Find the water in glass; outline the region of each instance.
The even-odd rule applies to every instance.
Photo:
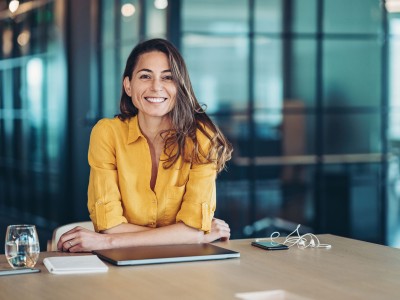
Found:
[[[7,229],[5,245],[5,254],[7,259],[9,263],[13,268],[17,268],[26,267],[30,268],[34,267],[39,257],[40,250],[38,238],[35,226],[33,225],[9,225]]]

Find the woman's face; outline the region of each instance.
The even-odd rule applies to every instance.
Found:
[[[169,62],[167,56],[162,52],[154,51],[140,55],[136,66],[133,71],[131,80],[127,77],[125,77],[123,82],[125,91],[129,97],[131,97],[133,104],[139,111],[142,117],[165,117],[172,109],[176,100],[177,89],[172,77]]]

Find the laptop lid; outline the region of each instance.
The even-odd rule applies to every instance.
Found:
[[[115,265],[121,266],[126,265],[136,265],[153,264],[177,262],[199,261],[206,260],[216,260],[241,257],[239,252],[238,252],[219,247],[212,244],[180,244],[178,245],[139,246],[137,247],[122,248],[101,250],[95,250],[92,252],[98,256],[98,257]]]

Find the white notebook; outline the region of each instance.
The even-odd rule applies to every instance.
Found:
[[[95,273],[108,272],[108,267],[95,255],[83,255],[79,256],[71,256],[49,257],[46,258],[42,261],[50,273],[55,274],[72,274]]]

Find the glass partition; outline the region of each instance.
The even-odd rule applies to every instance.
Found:
[[[65,34],[64,17],[60,12],[64,7],[64,1],[44,1],[24,12],[17,12],[13,20],[6,18],[0,18],[0,34],[2,38],[0,52],[0,207],[6,207],[9,214],[29,215],[36,218],[39,227],[46,225],[40,222],[46,219],[48,224],[61,218],[65,203],[60,198],[66,188],[65,158],[67,139],[67,118],[68,114],[66,57],[64,45]]]

